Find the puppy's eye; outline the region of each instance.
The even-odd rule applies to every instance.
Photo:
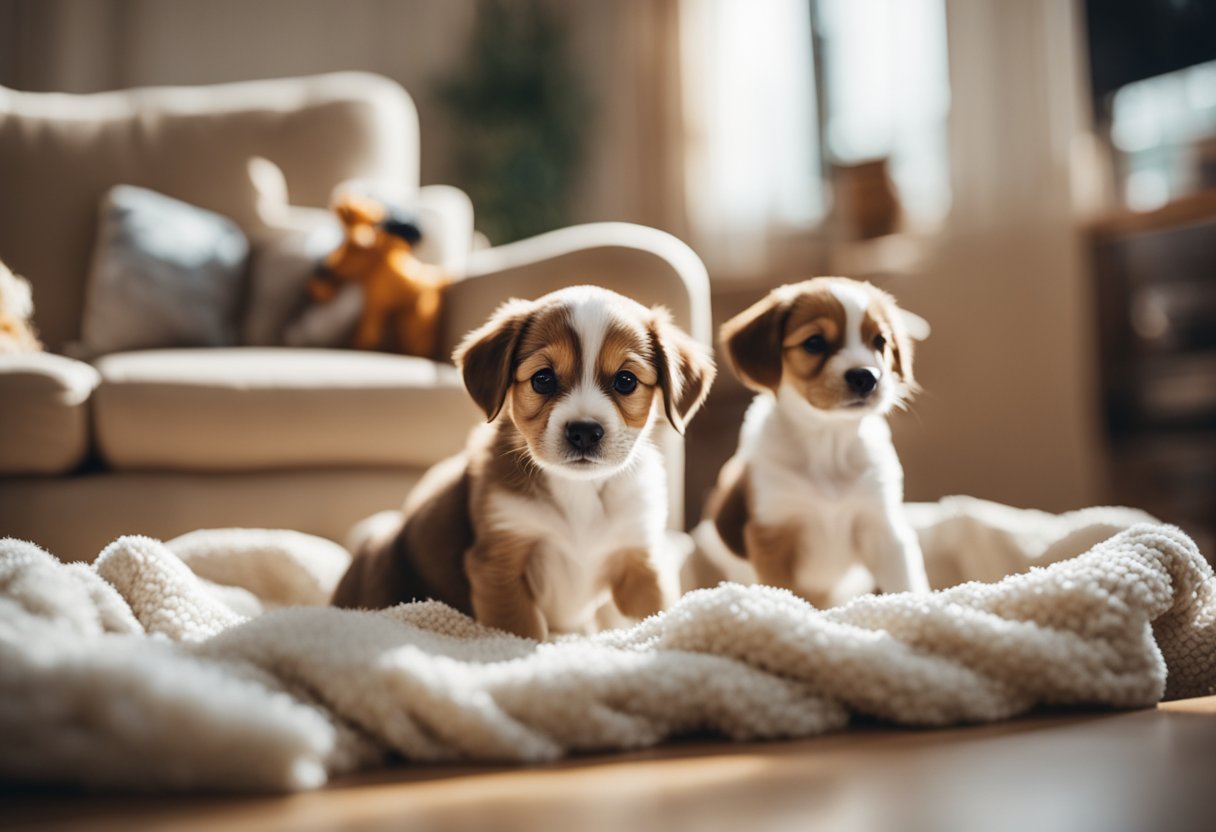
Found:
[[[546,368],[535,373],[530,379],[532,388],[536,393],[544,395],[550,395],[556,392],[557,388],[557,380],[553,370]]]
[[[885,338],[881,335],[877,335],[874,339],[874,348],[880,351],[884,349],[887,342]]]
[[[614,378],[613,386],[614,390],[623,395],[629,395],[635,390],[638,384],[637,378],[631,373],[627,371],[619,371]]]
[[[826,352],[829,347],[827,340],[821,335],[816,334],[811,336],[804,341],[802,345],[805,351],[811,354],[821,354]]]

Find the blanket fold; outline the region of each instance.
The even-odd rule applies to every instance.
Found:
[[[928,561],[941,574],[988,576],[998,562],[1012,575],[991,583],[967,582],[923,596],[871,596],[822,612],[783,590],[727,584],[686,594],[671,610],[626,629],[537,643],[488,629],[440,603],[427,602],[372,613],[313,606],[336,582],[348,556],[336,545],[300,534],[247,530],[202,531],[165,543],[142,537],[120,537],[89,566],[64,564],[31,543],[0,541],[0,776],[132,788],[293,790],[318,787],[337,774],[384,763],[393,754],[412,760],[544,761],[577,752],[645,747],[688,732],[709,730],[736,739],[803,737],[845,727],[854,714],[906,725],[933,726],[1004,719],[1041,705],[1133,707],[1216,691],[1216,585],[1211,568],[1185,533],[1126,510],[1097,509],[1056,516],[958,499],[911,509]]]

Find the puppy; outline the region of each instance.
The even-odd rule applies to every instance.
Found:
[[[903,474],[884,415],[907,400],[915,388],[912,370],[913,338],[928,335],[925,321],[899,309],[892,297],[869,284],[829,276],[781,287],[724,324],[719,337],[734,371],[746,385],[760,392],[745,416],[737,453],[723,468],[695,536],[699,551],[697,584],[726,579],[790,588],[820,608],[835,605],[877,589],[885,593],[929,590],[919,543],[903,514]]]
[[[36,352],[41,350],[42,346],[32,325],[33,305],[31,288],[28,281],[16,275],[0,262],[0,353]]]
[[[475,430],[464,452],[432,468],[408,497],[401,519],[363,543],[333,597],[335,606],[376,608],[431,597],[475,616],[482,623],[537,640],[558,632],[594,632],[598,625],[660,612],[678,593],[678,576],[661,551],[667,522],[666,478],[660,453],[649,438],[659,411],[680,433],[705,398],[716,371],[707,351],[672,324],[665,310],[647,308],[608,290],[586,286],[563,289],[534,301],[511,300],[462,342],[454,354],[468,391],[489,421]]]

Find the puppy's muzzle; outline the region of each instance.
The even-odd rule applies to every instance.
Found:
[[[565,432],[567,442],[573,448],[584,453],[591,451],[596,448],[604,434],[604,429],[599,423],[592,421],[568,422]]]
[[[867,367],[852,368],[844,373],[845,382],[851,392],[862,398],[868,397],[876,388],[879,380],[879,372],[873,368]]]

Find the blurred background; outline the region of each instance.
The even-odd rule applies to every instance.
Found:
[[[84,92],[149,85],[198,84],[362,68],[394,78],[412,94],[421,116],[422,184],[451,183],[472,195],[478,230],[495,245],[580,221],[625,220],[662,228],[690,243],[710,269],[716,321],[723,320],[778,284],[826,272],[871,279],[934,326],[915,363],[925,393],[894,424],[911,500],[961,493],[1055,511],[1099,503],[1132,503],[1189,528],[1209,555],[1216,512],[1216,2],[1189,0],[512,0],[0,0],[0,84],[22,90]],[[720,463],[732,452],[747,393],[727,373],[690,432],[688,518],[693,521]]]

